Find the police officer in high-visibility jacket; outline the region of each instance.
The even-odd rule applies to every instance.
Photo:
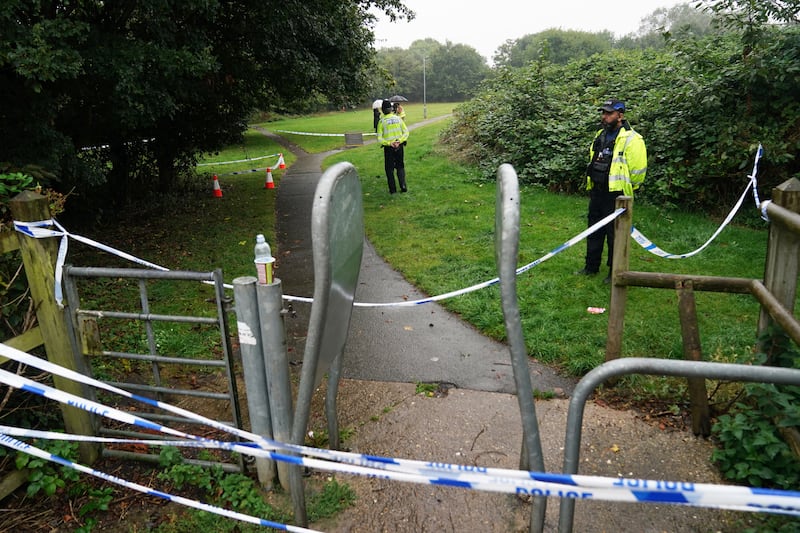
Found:
[[[401,192],[407,192],[407,187],[405,178],[404,157],[404,142],[408,139],[409,133],[405,122],[393,112],[392,102],[384,100],[382,104],[382,116],[377,129],[377,141],[383,147],[384,153],[385,171],[387,178],[389,193],[394,195],[396,188],[394,173],[396,168],[399,185]]]
[[[588,218],[588,225],[591,226],[614,212],[616,198],[621,195],[632,196],[643,182],[647,171],[647,156],[645,143],[643,137],[633,129],[624,117],[626,107],[624,102],[616,99],[609,99],[603,103],[598,110],[602,113],[602,127],[597,133],[590,147],[587,171],[587,188],[590,194]],[[581,275],[593,275],[599,272],[605,240],[608,242],[607,263],[609,274],[603,281],[609,284],[613,256],[614,234],[614,224],[610,223],[588,236],[587,241],[587,248],[584,268],[575,273]]]

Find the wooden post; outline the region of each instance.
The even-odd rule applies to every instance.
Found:
[[[627,293],[627,286],[617,285],[616,281],[618,274],[629,270],[629,260],[631,240],[633,198],[628,196],[619,196],[616,200],[616,208],[625,208],[625,212],[615,219],[615,234],[611,276],[612,278],[609,311],[607,340],[605,362],[621,357],[624,322],[624,317]]]
[[[692,280],[684,280],[675,283],[678,296],[678,305],[683,343],[684,356],[685,360],[702,361],[702,353]],[[690,396],[692,423],[693,434],[705,437],[710,436],[711,430],[710,410],[705,382],[705,378],[687,378]]]
[[[73,352],[64,310],[58,307],[55,301],[55,268],[58,246],[56,239],[39,239],[27,236],[17,232],[23,261],[46,351],[48,360],[53,363],[89,376],[88,368],[84,359]],[[9,203],[14,220],[21,222],[31,222],[51,219],[47,198],[31,191],[24,191],[13,198]],[[60,404],[67,432],[76,434],[95,435],[92,415],[86,411]],[[65,378],[54,376],[54,385],[60,390],[89,399],[94,397],[90,388]],[[79,447],[81,461],[87,464],[93,463],[98,458],[98,446],[88,443],[81,443]]]
[[[789,313],[793,313],[796,294],[798,271],[798,259],[800,252],[800,235],[779,221],[771,221],[770,225],[764,279],[764,284],[768,291],[774,295]],[[791,178],[772,190],[772,202],[794,213],[800,213],[800,182],[795,178]],[[762,306],[758,323],[758,333],[759,339],[769,329],[774,322],[766,309]],[[760,341],[758,348],[768,355],[767,364],[773,364],[773,344]]]

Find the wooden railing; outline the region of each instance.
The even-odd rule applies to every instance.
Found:
[[[622,341],[627,290],[631,286],[672,289],[677,290],[685,359],[700,360],[702,356],[693,291],[748,293],[754,296],[762,306],[757,327],[758,338],[762,337],[776,323],[795,343],[800,344],[800,323],[794,315],[798,274],[800,269],[800,181],[792,178],[772,190],[772,200],[767,203],[764,210],[770,222],[764,280],[755,279],[655,272],[629,271],[629,258],[632,239],[627,237],[631,234],[633,198],[618,196],[616,208],[625,208],[625,212],[615,220],[616,237],[613,253],[612,282],[605,361],[621,357]],[[710,415],[704,379],[692,377],[689,381],[693,432],[707,436],[710,432]],[[762,346],[758,348],[772,360],[773,346]],[[800,450],[800,434],[791,437],[790,445]]]

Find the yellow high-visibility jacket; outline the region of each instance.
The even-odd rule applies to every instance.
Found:
[[[409,132],[404,122],[400,117],[393,113],[384,114],[378,123],[377,134],[377,140],[380,145],[384,146],[388,146],[395,141],[403,142],[407,140],[409,136]]]
[[[643,137],[632,129],[627,129],[623,126],[619,131],[614,144],[612,161],[609,170],[608,187],[610,192],[620,191],[627,196],[633,196],[633,192],[643,183],[647,170],[647,155],[645,143]],[[594,138],[590,148],[590,163],[594,157]],[[591,177],[587,176],[587,191],[593,187]],[[595,140],[604,131],[600,129],[595,136]]]

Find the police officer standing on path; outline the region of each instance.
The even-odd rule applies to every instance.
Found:
[[[590,194],[588,217],[588,226],[591,226],[614,212],[616,198],[621,195],[632,196],[644,180],[647,169],[647,156],[645,143],[643,137],[631,128],[624,116],[626,108],[625,103],[616,99],[609,99],[604,102],[599,109],[602,114],[602,127],[597,133],[590,147],[590,160],[587,170],[587,188]],[[608,242],[608,259],[609,275],[604,279],[604,283],[611,283],[610,273],[612,264],[614,239],[614,225],[612,221],[587,237],[587,248],[584,268],[574,273],[580,275],[593,275],[599,272],[605,240]]]
[[[387,178],[389,193],[394,195],[396,188],[394,174],[395,168],[401,192],[406,192],[407,188],[405,179],[404,156],[404,143],[408,139],[409,133],[406,125],[402,119],[393,113],[392,101],[384,100],[382,104],[383,115],[378,125],[377,138],[378,143],[383,147],[384,155],[385,171]]]

